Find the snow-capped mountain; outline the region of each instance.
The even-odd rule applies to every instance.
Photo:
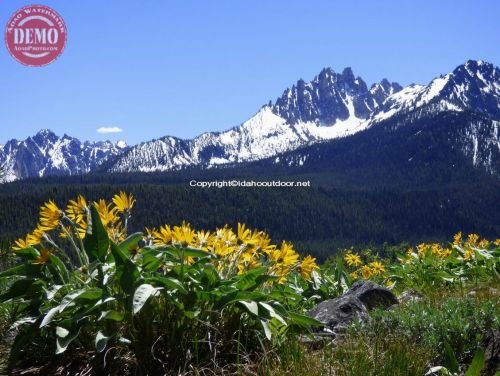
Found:
[[[410,85],[404,88],[386,79],[369,87],[360,77],[356,77],[349,67],[338,73],[326,67],[310,82],[300,80],[290,88],[286,89],[278,99],[265,105],[251,118],[240,125],[223,132],[208,132],[189,140],[168,136],[129,147],[108,142],[92,143],[79,141],[66,135],[59,138],[47,129],[21,142],[13,140],[0,147],[0,166],[6,165],[8,181],[26,177],[60,174],[76,174],[102,169],[112,172],[143,172],[176,170],[191,166],[206,168],[222,165],[262,160],[311,145],[360,133],[383,124],[387,128],[404,127],[421,119],[434,119],[442,114],[457,113],[477,114],[481,118],[461,116],[462,124],[455,126],[451,124],[449,139],[455,140],[453,147],[458,149],[477,166],[481,166],[494,175],[499,173],[500,137],[499,123],[500,117],[500,69],[486,62],[470,60],[449,73],[436,78],[426,85]]]
[[[500,120],[500,70],[489,63],[471,60],[448,74],[440,76],[426,85],[411,85],[404,88],[385,79],[369,88],[360,77],[355,77],[351,69],[347,68],[337,74],[330,68],[323,69],[312,81],[307,83],[301,79],[274,102],[263,106],[256,115],[239,126],[224,132],[203,134],[191,140],[181,140],[170,136],[141,144],[124,153],[110,170],[114,172],[175,170],[188,166],[210,167],[221,164],[254,161],[270,157],[314,143],[352,135],[397,115],[410,112],[432,103],[435,111],[461,111],[469,109]],[[488,142],[492,148],[498,147],[498,132],[493,130]],[[476,142],[471,139],[468,144]]]
[[[281,153],[311,143],[349,135],[364,129],[371,114],[382,106],[386,98],[402,89],[399,84],[390,82],[385,79],[369,88],[361,78],[354,76],[351,69],[347,68],[339,75],[330,68],[323,69],[309,84],[300,80],[273,103],[264,106],[251,118],[239,126],[224,132],[212,133],[205,133],[191,140],[183,140],[168,136],[161,139],[146,142],[132,148],[121,157],[111,169],[112,172],[147,171],[158,171],[171,170],[194,165],[209,167],[221,164],[254,161]]]
[[[109,141],[91,142],[82,142],[75,138],[65,135],[61,137],[56,136],[53,132],[47,129],[42,129],[37,134],[22,141],[10,140],[4,145],[0,146],[0,164],[3,170],[3,181],[12,181],[20,178],[37,177],[52,175],[72,175],[85,173],[95,170],[103,163],[127,150],[126,144],[122,141],[115,144]]]

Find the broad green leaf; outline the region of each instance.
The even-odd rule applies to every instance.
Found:
[[[238,303],[244,306],[247,310],[247,311],[255,316],[258,316],[258,305],[256,302],[252,301],[239,301]]]
[[[69,332],[65,337],[58,337],[56,341],[56,354],[59,354],[65,352],[70,343],[76,338],[78,337],[80,330],[79,328],[78,330],[73,332],[73,333]]]
[[[136,290],[134,294],[133,301],[133,313],[136,314],[140,311],[146,302],[151,296],[155,296],[157,293],[157,289],[153,286],[149,284],[141,284]]]
[[[20,276],[25,276],[26,274],[26,266],[27,265],[23,264],[11,268],[6,270],[2,272],[0,272],[0,279],[11,277]]]
[[[50,262],[49,266],[52,266],[56,272],[60,279],[62,283],[66,283],[69,282],[70,276],[68,271],[65,265],[57,256],[51,254],[50,258]]]
[[[479,349],[475,352],[475,353],[474,357],[472,361],[465,374],[465,376],[480,376],[483,369],[485,365],[485,355],[483,350]]]
[[[139,242],[143,239],[143,233],[139,232],[138,232],[129,236],[123,241],[118,245],[121,251],[127,255],[128,255],[137,247]]]
[[[458,372],[459,368],[459,364],[454,353],[452,348],[447,341],[446,343],[445,341],[444,345],[445,365],[447,369],[454,373]]]
[[[188,290],[185,287],[182,282],[175,278],[169,277],[153,277],[146,280],[149,282],[153,282],[158,285],[160,285],[168,289],[173,289],[177,290],[183,294],[188,294]]]
[[[94,301],[98,300],[102,297],[103,293],[103,290],[98,288],[90,288],[92,289],[87,289],[85,290],[74,299],[77,300],[89,300]]]
[[[99,354],[100,353],[106,349],[108,341],[111,337],[105,336],[100,330],[96,335],[95,340],[95,344],[96,350]]]
[[[57,337],[63,338],[67,337],[70,332],[66,329],[62,327],[58,326],[57,328],[56,326],[56,333]]]
[[[102,223],[96,207],[94,205],[90,207],[91,217],[91,224],[90,228],[91,232],[86,234],[84,240],[84,244],[85,250],[88,256],[90,261],[98,260],[104,262],[108,250],[110,245],[110,241],[107,232],[104,227]]]
[[[119,322],[123,321],[124,317],[124,313],[113,310],[109,310],[107,311],[102,311],[100,316],[98,320],[100,320],[105,319]]]
[[[57,314],[58,312],[59,314],[59,306],[57,306],[52,308],[51,308],[44,317],[40,325],[40,329],[41,328],[49,324]]]
[[[26,295],[36,280],[32,279],[22,279],[14,282],[10,287],[8,291],[0,296],[0,302],[4,302],[8,300],[17,298]]]
[[[271,340],[272,336],[272,332],[269,326],[268,321],[264,320],[260,320],[260,322],[264,330],[265,335],[268,340]]]
[[[284,325],[288,325],[287,324],[283,317],[277,313],[276,312],[274,308],[269,304],[264,302],[259,302],[258,304],[262,307],[266,309],[269,313],[271,317],[276,319]]]
[[[137,267],[123,252],[114,242],[111,242],[111,251],[115,260],[116,266],[116,275],[120,282],[121,287],[124,292],[131,295],[141,276]]]
[[[23,258],[24,259],[32,261],[32,260],[36,260],[40,255],[39,251],[32,247],[22,249],[14,251],[15,255]]]
[[[317,320],[310,317],[306,315],[300,314],[293,312],[289,312],[289,317],[292,323],[308,328],[311,327],[317,327],[324,326],[324,324]]]
[[[66,307],[68,307],[78,296],[82,294],[85,290],[81,289],[82,290],[78,290],[63,297],[59,306],[59,312],[62,313]]]

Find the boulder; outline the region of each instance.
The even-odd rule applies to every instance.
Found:
[[[358,281],[352,285],[346,293],[339,297],[321,302],[308,312],[308,315],[323,323],[324,323],[323,334],[334,336],[343,330],[356,320],[358,320],[363,323],[367,323],[370,319],[368,311],[377,308],[387,308],[398,303],[396,296],[389,290],[371,281]]]
[[[375,308],[388,308],[393,305],[398,304],[398,300],[394,294],[390,290],[371,281],[356,281],[347,292],[346,295],[351,295],[357,297],[365,305],[368,310],[371,310]]]
[[[496,375],[500,370],[500,330],[490,330],[487,334],[484,341],[485,357],[485,364],[484,375]]]
[[[421,294],[414,290],[410,289],[403,292],[398,296],[398,299],[400,304],[407,303],[416,302],[422,300],[423,298],[422,294]]]

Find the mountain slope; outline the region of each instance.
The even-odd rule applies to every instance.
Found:
[[[340,74],[335,73],[330,67],[324,70],[308,84],[301,79],[272,104],[265,105],[251,118],[239,126],[224,132],[214,133],[205,133],[191,140],[181,140],[169,137],[140,144],[123,155],[109,171],[114,172],[147,171],[158,171],[173,170],[194,165],[209,167],[227,163],[254,161],[318,141],[341,137],[355,133],[365,128],[370,115],[381,106],[386,98],[402,89],[397,83],[391,83],[385,79],[369,88],[360,77],[355,77],[349,67]]]
[[[455,146],[475,165],[483,167],[492,174],[498,174],[498,156],[500,148],[498,121],[500,117],[500,69],[486,62],[470,60],[449,73],[436,78],[426,85],[410,85],[404,88],[385,79],[369,88],[360,77],[355,77],[351,69],[347,68],[341,73],[336,73],[330,68],[323,69],[310,83],[300,80],[290,88],[286,89],[277,100],[264,106],[250,119],[238,126],[223,132],[208,132],[190,140],[167,136],[128,148],[108,142],[83,143],[66,135],[60,138],[46,129],[23,141],[12,140],[0,147],[0,166],[6,166],[7,181],[30,177],[54,175],[73,175],[95,171],[132,172],[174,171],[190,167],[205,168],[262,160],[311,145],[361,133],[388,121],[398,127],[424,116],[466,112],[476,113],[493,121],[489,127],[472,125],[462,128],[462,134],[454,134]],[[401,140],[394,140],[393,148]]]
[[[104,162],[122,153],[127,147],[121,142],[114,144],[108,141],[94,142],[82,142],[75,138],[66,135],[59,137],[47,129],[43,129],[34,136],[22,141],[12,140],[0,147],[0,166],[4,166],[5,181],[11,181],[21,178],[55,175],[71,175],[87,173],[95,170]]]
[[[381,122],[431,105],[434,112],[452,111],[459,112],[468,110],[480,113],[493,119],[500,119],[500,70],[489,63],[471,60],[458,67],[452,72],[434,79],[428,85],[413,85],[403,88],[396,83],[391,83],[385,79],[369,88],[360,77],[355,77],[349,67],[339,75],[330,68],[324,69],[309,83],[300,80],[274,102],[262,107],[256,115],[241,125],[225,132],[217,133],[206,133],[192,140],[180,140],[169,137],[141,144],[125,153],[109,171],[116,172],[147,171],[161,171],[174,170],[191,166],[207,167],[260,160],[315,143],[352,135],[367,129]],[[498,154],[499,138],[497,126],[492,126],[488,137],[481,137],[473,127],[468,129],[467,134],[461,136],[462,147],[475,163],[496,174],[495,159]]]

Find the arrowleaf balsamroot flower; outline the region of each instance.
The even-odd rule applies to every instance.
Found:
[[[40,254],[34,262],[33,260],[33,264],[43,264],[47,263],[50,259],[50,257],[52,254],[50,250],[46,249],[42,249],[41,251],[40,249]]]
[[[371,275],[380,275],[384,273],[385,271],[385,267],[381,262],[377,261],[374,261],[369,264]]]
[[[122,191],[120,191],[120,193],[113,196],[112,200],[116,207],[117,211],[122,213],[130,211],[134,205],[136,200],[135,199],[132,194],[128,195]]]
[[[348,252],[344,257],[344,259],[348,266],[360,266],[362,263],[361,257],[359,255]]]
[[[62,216],[62,212],[55,203],[50,199],[49,202],[45,203],[40,209],[40,223],[39,228],[44,231],[50,231],[58,227],[60,220]]]
[[[313,271],[319,269],[319,267],[316,262],[316,259],[310,256],[306,256],[302,261],[299,267],[300,274],[301,274],[304,279],[309,280],[311,277]]]
[[[83,196],[79,195],[76,200],[70,200],[66,209],[66,213],[69,219],[78,224],[85,222],[88,210],[87,202]]]

